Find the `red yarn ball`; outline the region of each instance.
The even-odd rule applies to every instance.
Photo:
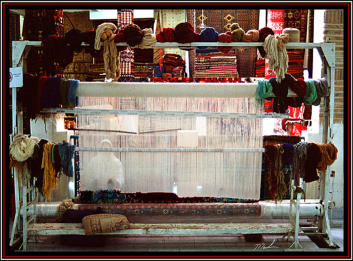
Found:
[[[195,33],[194,30],[193,26],[188,22],[182,22],[184,23],[179,23],[175,28],[175,41],[179,43],[187,43],[194,42],[199,40],[199,34]]]
[[[227,33],[222,33],[218,35],[218,41],[220,42],[227,43],[231,43],[233,40],[232,35]],[[223,52],[224,53],[228,53],[232,48],[233,47],[218,47],[219,51]]]
[[[174,42],[175,36],[175,32],[174,28],[169,28],[170,27],[166,28],[162,28],[164,29],[159,33],[156,36],[157,41],[160,42]]]
[[[264,41],[268,35],[274,35],[274,31],[270,28],[268,27],[264,27],[259,30],[259,38],[258,42],[264,42]],[[260,54],[264,59],[266,55],[266,53],[263,47],[261,46],[259,47],[258,48],[258,49],[260,53]]]

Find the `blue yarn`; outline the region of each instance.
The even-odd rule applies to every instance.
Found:
[[[200,33],[200,42],[217,42],[218,40],[218,32],[212,27],[205,27]],[[208,47],[197,47],[200,49],[205,49]]]
[[[58,145],[58,149],[61,160],[61,164],[63,171],[64,174],[70,177],[73,177],[73,171],[72,160],[75,150],[75,145],[73,145],[66,143],[59,143]]]
[[[62,78],[56,77],[49,77],[45,83],[45,85],[43,89],[41,100],[41,108],[57,108],[59,104],[60,95],[59,94],[59,86],[61,79]]]
[[[74,107],[78,105],[77,100],[76,93],[78,85],[80,81],[78,80],[73,79],[69,79],[68,82],[68,88],[67,99],[70,107]]]

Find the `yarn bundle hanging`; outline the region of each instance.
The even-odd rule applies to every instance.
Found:
[[[283,78],[284,80],[288,67],[288,55],[284,44],[288,42],[288,37],[289,36],[285,35],[279,37],[270,34],[266,38],[264,42],[264,49],[266,53],[266,57],[269,61],[269,68],[270,70],[274,70],[276,73],[276,77],[279,84]]]
[[[115,35],[117,28],[113,23],[102,23],[97,27],[96,32],[95,42],[94,46],[95,50],[100,50],[100,41],[103,40],[103,48],[104,67],[106,75],[105,80],[106,82],[110,82],[114,80],[118,80],[120,76],[120,52],[118,52],[117,48],[114,41]]]

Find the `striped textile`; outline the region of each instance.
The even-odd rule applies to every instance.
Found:
[[[131,73],[131,67],[134,61],[134,51],[129,48],[128,48],[123,51],[121,51],[120,58],[121,78],[128,77],[126,78],[134,77]],[[118,19],[117,23],[119,31],[122,27],[132,23],[133,17],[133,10],[131,9],[120,9],[122,10],[118,10]],[[121,80],[124,81],[124,79]]]
[[[162,60],[162,58],[164,54],[164,50],[160,48],[155,48],[153,51],[153,63],[158,64],[160,64]],[[160,13],[158,11],[157,20],[155,34],[156,36],[161,30],[160,17]]]
[[[220,52],[209,53],[205,54],[199,53],[195,56],[194,61],[194,65],[193,78],[207,78],[222,77],[237,78],[239,77],[237,69],[237,58],[233,53],[228,54],[224,54]]]

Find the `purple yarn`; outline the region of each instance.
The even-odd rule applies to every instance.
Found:
[[[41,108],[57,108],[59,104],[59,96],[60,98],[59,91],[59,86],[61,79],[62,78],[56,77],[49,77],[45,83],[45,85],[42,93],[41,104]]]
[[[200,37],[199,41],[202,42],[217,42],[218,40],[218,32],[212,27],[205,27],[200,33]],[[203,46],[201,46],[197,48],[200,49],[205,49],[209,47]]]

